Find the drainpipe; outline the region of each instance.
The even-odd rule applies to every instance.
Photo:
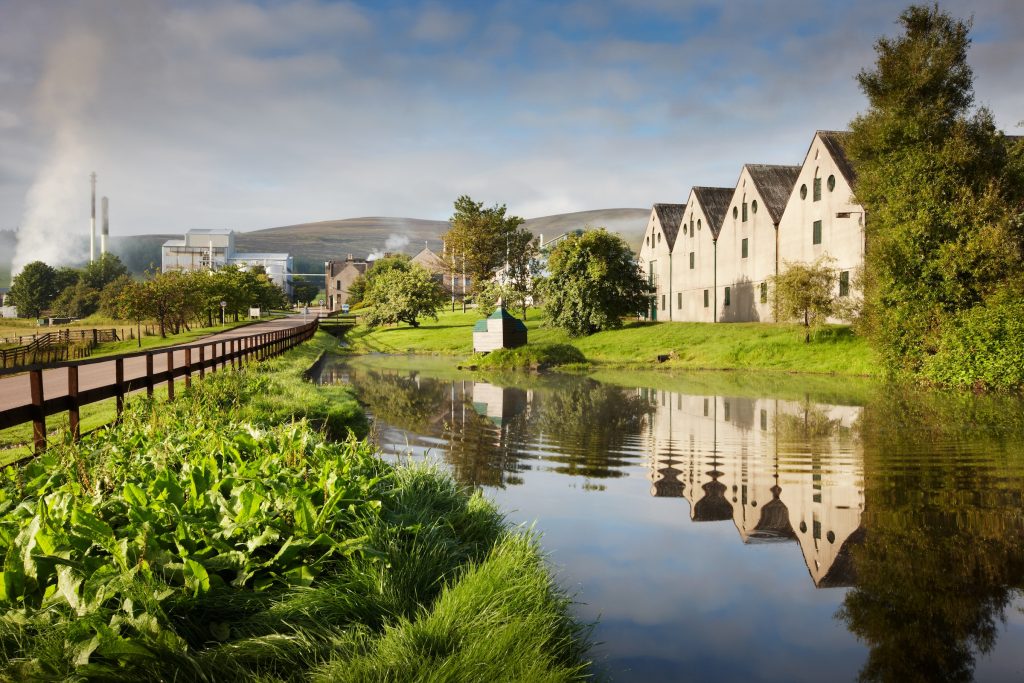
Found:
[[[714,254],[713,252],[714,260],[713,289],[714,294],[713,297],[713,322],[718,322],[717,303],[717,239],[713,240]]]

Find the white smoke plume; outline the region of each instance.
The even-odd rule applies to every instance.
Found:
[[[367,260],[376,260],[384,257],[385,253],[395,253],[401,251],[404,247],[408,245],[410,241],[408,237],[404,235],[390,234],[385,243],[383,250],[375,251],[368,255]]]
[[[39,260],[54,265],[83,262],[82,236],[87,234],[89,223],[89,160],[94,156],[87,137],[87,115],[95,100],[104,56],[103,42],[94,32],[80,28],[65,35],[48,53],[43,74],[35,93],[35,119],[51,133],[51,146],[47,157],[28,192],[12,266],[15,273],[30,261]]]

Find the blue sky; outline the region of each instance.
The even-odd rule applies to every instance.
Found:
[[[645,207],[660,201],[683,201],[691,185],[732,185],[744,162],[798,163],[816,128],[842,128],[864,105],[853,76],[872,61],[874,39],[896,31],[895,20],[905,3],[871,0],[857,2],[797,1],[715,3],[662,0],[590,2],[392,2],[97,0],[0,0],[0,226],[56,234],[82,230],[90,170],[99,173],[100,193],[111,196],[112,233],[180,232],[191,227],[259,228],[314,220],[371,215],[447,218],[454,198],[464,192],[527,217],[594,208]],[[1014,0],[941,3],[957,16],[975,15],[973,62],[979,102],[991,107],[1004,130],[1020,134],[1024,110],[1024,3]]]

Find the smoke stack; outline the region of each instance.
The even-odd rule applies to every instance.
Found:
[[[91,210],[90,233],[90,263],[95,260],[96,226],[96,183],[97,175],[93,171],[90,176],[91,188]]]
[[[102,222],[100,248],[101,256],[107,253],[107,240],[109,233],[109,201],[107,197],[103,197],[101,202],[102,210]]]

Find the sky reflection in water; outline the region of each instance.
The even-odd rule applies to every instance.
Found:
[[[535,523],[565,586],[577,594],[582,619],[597,620],[595,658],[613,680],[745,680],[749,681],[888,680],[1024,680],[1024,603],[1019,590],[1024,582],[1024,405],[1014,399],[892,394],[848,380],[763,379],[717,375],[607,374],[600,377],[506,375],[482,380],[427,360],[372,357],[325,367],[323,381],[351,381],[377,421],[377,437],[385,451],[397,457],[426,457],[443,462],[461,482],[482,487],[516,522]]]

